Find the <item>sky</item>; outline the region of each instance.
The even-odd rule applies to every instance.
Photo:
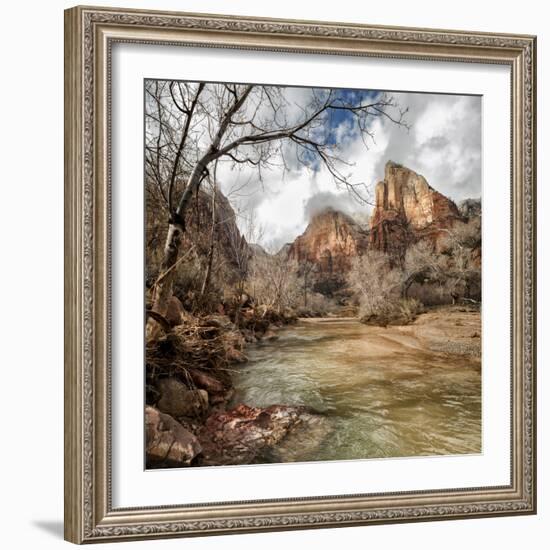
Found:
[[[362,194],[368,203],[360,203],[345,189],[336,185],[334,179],[322,164],[314,161],[308,166],[285,159],[286,169],[277,164],[262,174],[262,181],[258,181],[257,171],[247,166],[236,167],[227,162],[220,166],[217,178],[222,189],[238,213],[237,221],[245,235],[252,219],[257,230],[251,239],[272,251],[276,251],[287,242],[291,242],[304,231],[311,217],[326,207],[331,206],[363,220],[368,219],[372,205],[372,194],[375,184],[383,179],[385,163],[390,160],[403,165],[423,175],[431,186],[458,203],[465,198],[479,198],[481,194],[481,97],[469,96],[390,92],[401,109],[407,109],[406,118],[408,128],[397,125],[385,118],[373,118],[368,127],[374,136],[366,138],[353,126],[350,113],[338,111],[327,118],[324,129],[345,153],[347,164],[345,171],[351,181],[366,184]],[[301,103],[306,104],[313,91],[308,88],[284,88],[284,95],[299,113]],[[376,98],[380,92],[370,91],[341,90],[342,97],[363,99]]]

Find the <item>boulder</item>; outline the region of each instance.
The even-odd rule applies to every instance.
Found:
[[[172,417],[151,406],[145,406],[146,453],[146,468],[159,468],[188,466],[191,462],[201,451],[201,446],[198,440],[191,432],[187,430]]]
[[[160,398],[157,403],[159,410],[174,417],[198,417],[204,415],[208,408],[208,393],[203,389],[198,389],[192,390],[176,378],[171,377],[159,379],[157,383],[157,389],[160,394]]]
[[[206,390],[209,394],[217,392],[224,392],[226,388],[222,382],[213,376],[202,371],[195,369],[189,369],[189,373],[194,384],[199,388]]]

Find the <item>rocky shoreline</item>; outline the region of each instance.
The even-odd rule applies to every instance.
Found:
[[[264,314],[261,323],[255,317],[259,312],[248,311],[242,314],[242,326],[238,328],[226,315],[212,315],[199,318],[188,317],[147,350],[147,400],[145,410],[147,468],[250,464],[272,462],[288,462],[296,459],[290,441],[300,441],[300,430],[317,433],[319,442],[330,429],[326,418],[304,407],[275,404],[262,408],[241,404],[227,408],[234,394],[231,373],[238,364],[247,361],[245,353],[247,343],[277,339],[277,329],[294,320],[279,318],[273,313]],[[452,355],[467,355],[473,358],[481,357],[481,318],[479,307],[440,306],[432,308],[421,314],[409,325],[372,327],[373,334],[379,336],[378,341],[365,342],[364,355],[402,353],[408,349]],[[272,320],[265,322],[266,315]]]
[[[296,320],[295,316],[282,314],[265,308],[246,308],[238,313],[238,326],[226,315],[190,316],[176,302],[172,307],[170,327],[163,336],[148,345],[146,351],[146,398],[145,415],[146,437],[146,468],[160,468],[257,463],[266,462],[278,444],[299,425],[310,422],[314,415],[302,407],[294,407],[275,404],[266,408],[255,408],[240,404],[228,410],[228,405],[233,395],[231,372],[239,364],[248,361],[245,352],[246,344],[277,339],[277,329]]]

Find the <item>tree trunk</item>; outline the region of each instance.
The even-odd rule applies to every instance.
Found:
[[[160,270],[160,274],[155,283],[153,289],[153,304],[152,311],[165,316],[168,308],[168,304],[173,294],[173,284],[176,272],[175,266],[179,256],[179,252],[184,234],[183,227],[170,223],[168,231],[164,251],[164,256]],[[146,330],[146,338],[147,342],[156,340],[160,334],[160,326],[153,316],[149,316],[147,321]]]
[[[161,275],[157,281],[155,289],[152,310],[164,315],[172,294],[175,271],[174,267],[178,259],[183,236],[185,229],[185,215],[193,194],[198,190],[204,176],[207,172],[207,166],[213,161],[221,156],[219,148],[222,139],[228,127],[232,121],[232,116],[240,109],[253,88],[250,84],[226,113],[212,142],[207,151],[195,165],[175,211],[170,213],[172,219],[167,236]],[[157,338],[159,327],[150,315],[146,330],[147,341]],[[199,88],[193,104],[192,110],[202,90],[203,84]],[[176,169],[179,162],[179,153],[174,161]],[[183,149],[181,144],[178,150],[180,153]],[[186,136],[188,128],[183,132]],[[188,120],[192,117],[190,113]]]
[[[205,274],[201,288],[200,296],[201,302],[205,294],[208,289],[210,283],[213,260],[214,251],[215,245],[215,235],[216,219],[215,215],[216,203],[216,190],[214,189],[211,208],[212,212],[211,221],[211,227],[209,249],[206,269]]]
[[[153,304],[151,310],[165,316],[169,301],[173,294],[173,284],[176,273],[175,267],[178,260],[185,230],[185,215],[193,194],[199,187],[209,159],[205,157],[198,162],[190,176],[175,213],[172,216],[169,226],[165,243],[163,260],[161,265],[160,274],[155,283],[153,291]],[[146,327],[146,342],[155,341],[160,334],[160,326],[153,318],[149,317]]]
[[[244,293],[244,280],[240,276],[237,286],[236,306],[234,318],[234,323],[237,328],[240,326],[241,318],[241,311],[242,297]]]

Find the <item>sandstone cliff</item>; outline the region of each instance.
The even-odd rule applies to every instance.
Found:
[[[314,267],[314,279],[323,286],[325,291],[329,293],[337,288],[343,282],[345,275],[350,269],[353,258],[363,253],[368,248],[368,234],[351,217],[344,213],[331,208],[327,208],[312,218],[304,233],[298,237],[288,248],[288,259],[297,261],[300,267],[307,263]]]
[[[290,246],[288,250],[289,259],[296,260],[299,264],[307,261],[317,265],[320,272],[327,274],[332,274],[347,271],[350,266],[351,259],[366,250],[368,243],[367,235],[352,218],[344,213],[327,207],[323,212],[313,217],[303,234],[298,237]]]
[[[423,176],[399,164],[390,161],[386,164],[384,179],[377,184],[375,190],[375,207],[371,217],[369,243],[373,248],[401,257],[409,245],[420,239],[431,238],[435,245],[445,230],[453,226],[455,222],[463,219],[455,203],[431,187]]]

